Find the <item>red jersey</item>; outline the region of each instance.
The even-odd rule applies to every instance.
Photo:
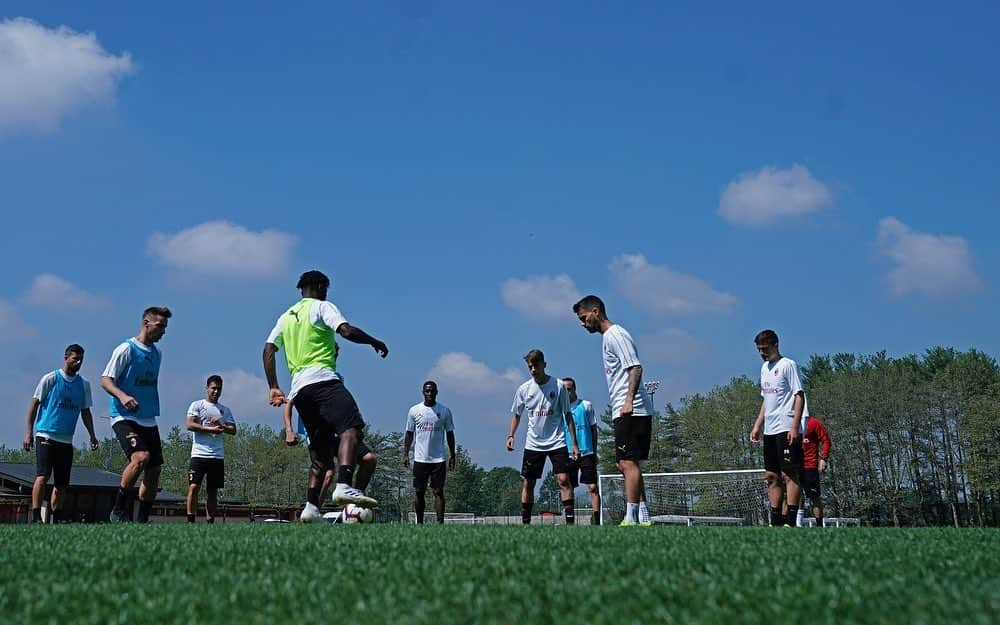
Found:
[[[828,433],[822,422],[818,418],[811,416],[807,419],[807,426],[802,440],[803,454],[803,469],[818,469],[818,462],[820,458],[827,459],[831,449],[831,441]]]

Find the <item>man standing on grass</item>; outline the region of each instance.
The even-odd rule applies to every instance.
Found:
[[[138,522],[147,524],[157,492],[163,459],[162,446],[156,419],[159,415],[158,377],[162,355],[155,345],[164,335],[172,313],[167,307],[150,307],[143,312],[141,329],[138,335],[123,342],[114,350],[102,376],[101,386],[110,396],[110,411],[112,428],[128,460],[128,464],[123,472],[111,515],[111,522],[131,521],[131,510],[125,511],[129,501],[129,492],[142,473],[142,481],[139,492]]]
[[[186,425],[188,430],[192,432],[192,447],[189,468],[189,487],[187,497],[187,518],[189,523],[195,523],[199,490],[203,480],[207,479],[206,510],[206,521],[213,524],[217,512],[218,490],[224,487],[224,447],[221,434],[236,435],[236,424],[230,409],[219,402],[222,393],[223,381],[220,375],[211,375],[207,380],[204,399],[193,402],[187,412]]]
[[[808,416],[805,431],[802,439],[803,457],[802,488],[804,496],[809,498],[817,527],[824,527],[823,519],[824,513],[821,496],[820,477],[826,471],[832,444],[829,434],[822,421],[814,416]]]
[[[575,379],[566,376],[563,381],[568,394],[575,427],[576,438],[580,452],[580,458],[572,464],[570,473],[571,483],[574,488],[580,483],[586,484],[590,495],[592,510],[591,525],[599,525],[601,504],[598,486],[598,478],[596,446],[598,438],[598,430],[596,413],[591,402],[578,398]],[[567,425],[567,445],[571,442],[568,437],[569,427]]]
[[[566,389],[560,380],[546,374],[544,355],[540,350],[532,349],[524,358],[532,378],[521,385],[515,393],[512,409],[512,415],[506,445],[508,451],[513,451],[515,434],[523,414],[528,414],[527,436],[522,462],[522,522],[529,525],[533,508],[535,484],[542,476],[546,459],[550,460],[560,492],[560,496],[567,526],[575,523],[573,489],[570,479],[571,464],[579,455],[573,416]],[[571,449],[567,450],[567,430],[570,445]]]
[[[763,330],[755,336],[755,344],[763,362],[760,373],[762,402],[758,415],[750,434],[750,442],[755,443],[761,442],[761,432],[763,427],[765,477],[768,487],[768,496],[770,504],[770,521],[772,526],[795,525],[801,490],[800,484],[803,454],[800,426],[805,404],[805,398],[798,366],[794,360],[780,356],[778,335],[772,330]],[[783,504],[787,505],[786,514],[782,514]]]
[[[49,519],[50,524],[59,522],[63,499],[69,485],[74,452],[73,439],[77,422],[81,417],[90,437],[91,450],[100,447],[95,435],[91,410],[92,399],[90,384],[79,373],[84,357],[84,348],[77,344],[71,344],[64,350],[64,363],[61,368],[44,375],[39,382],[29,406],[27,418],[27,432],[22,445],[27,452],[34,444],[36,448],[36,475],[32,490],[32,516],[35,523],[41,522],[41,509],[45,486],[50,474],[53,478]]]
[[[452,413],[449,408],[437,402],[438,389],[435,381],[426,381],[422,387],[423,401],[411,407],[406,419],[403,452],[403,466],[409,467],[409,451],[414,442],[413,483],[415,491],[414,508],[418,525],[424,523],[425,495],[429,480],[435,499],[435,511],[438,523],[443,525],[445,508],[444,489],[447,468],[455,468],[457,455]],[[445,439],[448,445],[450,459],[446,466],[445,449]]]
[[[277,381],[275,354],[283,346],[288,368],[292,378],[288,401],[292,401],[308,431],[310,449],[316,451],[309,473],[307,503],[299,518],[313,520],[322,518],[319,499],[324,475],[330,463],[335,436],[340,436],[336,453],[339,463],[337,482],[332,498],[335,504],[343,505],[349,503],[375,508],[378,502],[352,486],[356,464],[357,445],[363,438],[364,420],[353,397],[343,384],[336,370],[338,347],[335,334],[355,343],[370,345],[383,359],[388,355],[388,347],[384,343],[348,323],[337,307],[326,299],[330,281],[322,272],[312,270],[302,274],[297,284],[303,298],[281,315],[268,337],[263,352],[263,364],[269,388],[269,404],[281,407],[287,400]]]
[[[645,501],[641,461],[648,459],[652,433],[652,402],[642,383],[643,370],[633,339],[627,330],[608,319],[603,301],[595,295],[588,295],[574,305],[573,310],[582,326],[590,333],[602,333],[603,362],[609,391],[614,433],[617,465],[625,480],[626,512],[621,526],[652,525]]]
[[[356,456],[359,460],[356,473],[354,477],[354,487],[364,494],[377,466],[377,456],[362,439],[356,446]],[[309,438],[301,418],[298,419],[297,427],[292,426],[292,416],[293,406],[292,402],[286,402],[283,409],[283,416],[286,446],[297,446],[301,441],[305,441],[309,453],[311,465],[320,462],[313,447],[309,445]],[[323,502],[334,479],[337,466],[337,454],[339,447],[339,438],[335,435],[329,448],[330,455],[325,462],[327,468],[322,479],[322,484],[318,501]],[[318,519],[313,515],[304,515],[308,504],[298,518],[301,522],[308,523]]]

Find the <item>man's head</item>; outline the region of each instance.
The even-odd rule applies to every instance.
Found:
[[[64,355],[64,369],[70,374],[74,375],[78,373],[82,365],[84,357],[84,348],[78,344],[73,343],[65,348]]]
[[[321,300],[325,300],[330,283],[329,278],[323,273],[317,270],[311,270],[303,273],[300,277],[296,286],[300,290],[303,297]]]
[[[780,355],[778,347],[779,343],[777,334],[773,330],[767,329],[757,333],[754,341],[759,353],[763,360],[768,361],[772,361],[778,359]]]
[[[433,406],[436,402],[436,398],[438,394],[438,390],[436,382],[428,380],[422,384],[422,394],[425,406]]]
[[[159,341],[165,333],[170,318],[172,314],[168,307],[149,307],[144,311],[142,319],[142,327],[145,337],[149,342],[154,343]]]
[[[606,309],[602,300],[595,295],[587,295],[579,301],[573,306],[573,312],[576,313],[581,324],[588,332],[592,333],[601,332],[602,321],[607,321]]]
[[[220,375],[214,374],[207,378],[205,391],[207,400],[212,403],[217,403],[221,397],[223,386],[223,381]]]
[[[574,379],[570,377],[563,378],[564,385],[571,401],[575,402],[577,399],[576,388],[576,384]]]
[[[537,349],[532,349],[523,357],[527,364],[529,372],[536,382],[540,383],[544,382],[547,377],[545,371],[546,365],[543,352]]]

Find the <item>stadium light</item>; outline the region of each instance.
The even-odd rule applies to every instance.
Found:
[[[650,396],[651,404],[653,403],[653,397],[661,384],[661,380],[649,380],[644,382],[644,387],[646,391]],[[655,411],[655,405],[654,408]]]

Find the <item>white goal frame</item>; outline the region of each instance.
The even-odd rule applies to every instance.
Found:
[[[732,470],[647,473],[643,475],[649,497],[650,483],[665,479],[682,484],[682,509],[672,510],[668,513],[661,513],[655,501],[650,501],[651,520],[655,523],[689,525],[766,525],[768,507],[764,469],[741,469]],[[697,504],[701,496],[698,492],[697,485],[713,482],[723,483],[727,476],[732,476],[745,483],[748,501],[733,507],[741,509],[726,515],[697,513]],[[599,475],[598,483],[601,500],[600,525],[610,523],[608,497],[624,499],[624,477],[619,473]]]

